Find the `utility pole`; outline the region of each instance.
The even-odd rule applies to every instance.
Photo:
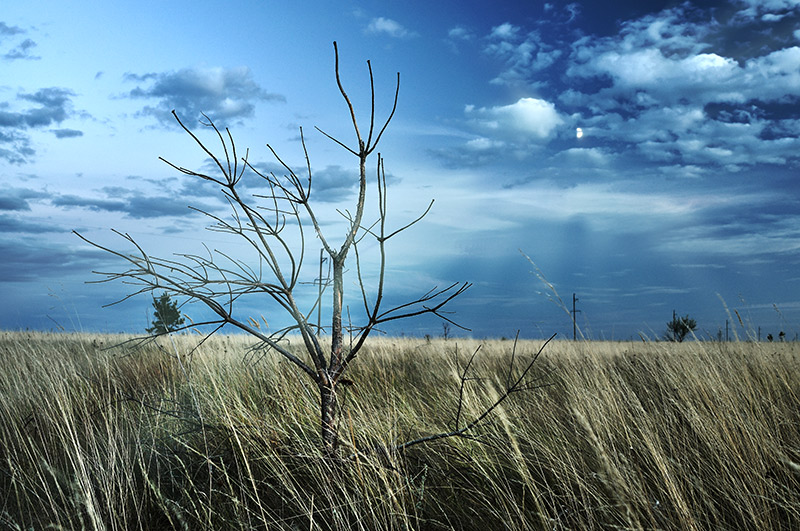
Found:
[[[321,322],[321,308],[322,304],[323,284],[323,263],[328,260],[324,255],[324,248],[320,250],[319,275],[317,280],[319,284],[319,292],[317,304],[318,310],[318,323],[317,336],[320,337],[322,333]],[[330,274],[330,268],[329,271]]]
[[[577,337],[576,314],[581,311],[576,309],[576,303],[579,299],[577,298],[575,293],[573,293],[573,302],[571,314],[572,314],[573,326],[573,341],[576,341]]]

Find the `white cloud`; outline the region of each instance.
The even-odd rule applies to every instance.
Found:
[[[764,52],[764,46],[758,48],[760,56],[731,56],[722,45],[713,47],[708,42],[719,42],[722,27],[711,18],[703,22],[684,5],[636,20],[624,22],[618,35],[602,38],[583,37],[574,42],[565,70],[567,88],[558,96],[559,105],[580,116],[581,123],[592,127],[594,137],[621,142],[619,150],[635,151],[651,160],[689,165],[718,165],[740,168],[760,163],[785,164],[797,159],[800,155],[795,151],[797,133],[790,128],[796,114],[791,107],[800,94],[800,45]],[[800,0],[751,1],[747,4],[759,14],[780,14],[800,5]],[[781,47],[777,40],[772,47]]]
[[[498,148],[504,146],[504,144],[502,141],[492,140],[488,138],[484,137],[478,137],[467,142],[465,145],[467,149],[478,151],[483,151]]]
[[[504,23],[498,26],[493,27],[491,32],[490,37],[498,39],[509,39],[514,37],[519,33],[520,28],[509,23]]]
[[[744,226],[727,226],[725,233],[720,233],[718,227],[710,226],[688,227],[682,230],[679,238],[668,234],[659,246],[667,252],[692,252],[721,255],[737,255],[750,258],[771,254],[787,254],[797,252],[800,248],[800,224],[795,216],[770,225],[761,225],[757,233]]]
[[[408,30],[401,24],[394,20],[382,17],[378,17],[371,20],[366,29],[366,33],[383,34],[395,38],[407,38],[416,36],[416,33]]]
[[[564,56],[564,50],[545,41],[538,30],[523,34],[518,27],[507,23],[494,28],[488,37],[490,41],[483,51],[488,54],[499,58],[505,62],[507,68],[490,82],[497,84],[513,84],[536,85],[542,83],[541,79],[532,83],[531,78],[532,73],[544,70],[550,67]]]
[[[448,31],[448,38],[455,40],[471,40],[474,36],[471,31],[461,26],[456,26]]]
[[[570,148],[557,154],[553,159],[559,163],[574,167],[578,167],[591,168],[601,166],[607,166],[613,157],[599,148]]]
[[[765,56],[752,59],[747,61],[742,78],[742,83],[748,90],[752,98],[767,99],[778,99],[788,94],[797,94],[800,90],[800,47],[795,46],[790,48],[775,51]]]
[[[738,3],[748,6],[737,13],[740,18],[749,19],[761,18],[765,22],[777,21],[786,16],[788,11],[797,10],[800,6],[800,0],[739,0]]]
[[[532,98],[522,98],[515,103],[509,105],[486,108],[477,108],[468,105],[464,110],[471,120],[482,128],[501,134],[508,134],[514,136],[521,134],[538,139],[544,139],[553,135],[557,127],[564,123],[564,119],[560,116],[553,103],[544,100]]]
[[[609,50],[592,57],[591,61],[573,66],[568,70],[568,74],[575,77],[588,77],[602,75],[609,75],[615,84],[607,92],[611,93],[632,92],[638,99],[646,96],[639,91],[646,90],[653,103],[679,100],[691,89],[694,101],[702,101],[739,99],[737,76],[741,77],[742,72],[736,61],[713,53],[702,53],[681,58],[665,56],[661,49],[648,48],[640,50],[630,51]]]

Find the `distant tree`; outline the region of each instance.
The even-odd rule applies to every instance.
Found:
[[[153,298],[154,316],[151,327],[145,329],[150,334],[162,335],[174,331],[179,327],[184,324],[185,320],[181,314],[177,306],[177,302],[172,300],[168,292],[164,292],[158,299]]]
[[[684,317],[674,316],[670,322],[667,322],[667,329],[664,335],[664,338],[669,341],[682,342],[689,333],[697,328],[697,324],[695,320],[690,318],[688,314]]]

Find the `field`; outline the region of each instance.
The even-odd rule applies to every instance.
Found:
[[[512,529],[800,529],[800,343],[629,343],[553,341],[532,370],[544,387],[513,395],[468,438],[450,438],[412,447],[400,456],[373,450],[338,463],[319,457],[316,390],[290,366],[270,353],[248,351],[249,342],[238,336],[216,336],[189,354],[200,338],[183,335],[138,349],[127,346],[108,348],[124,339],[118,336],[17,333],[0,333],[0,528],[7,529]],[[377,338],[357,360],[344,401],[342,455],[349,456],[357,448],[380,448],[450,428],[458,402],[459,374],[471,353],[481,344],[463,406],[472,418],[495,398],[506,381],[514,341],[421,340]],[[528,340],[516,346],[517,369],[542,345]]]

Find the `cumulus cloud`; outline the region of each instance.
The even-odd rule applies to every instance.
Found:
[[[71,97],[75,95],[72,91],[61,88],[44,88],[32,94],[20,93],[17,99],[37,104],[36,107],[16,112],[0,110],[0,127],[23,128],[31,128],[47,126],[53,123],[59,123],[66,119],[69,114],[71,105]]]
[[[11,110],[10,102],[0,103],[0,158],[12,164],[22,164],[28,162],[34,157],[35,153],[30,141],[28,130],[47,127],[62,122],[72,115],[72,98],[75,94],[67,89],[55,87],[41,89],[33,93],[19,93],[16,99],[17,107],[23,107],[17,110]]]
[[[478,108],[472,105],[466,107],[465,112],[470,120],[481,128],[502,136],[511,136],[517,138],[522,134],[523,139],[545,139],[553,135],[557,127],[564,123],[564,119],[560,116],[553,103],[535,98],[522,98],[510,105]]]
[[[506,40],[516,37],[520,31],[520,28],[510,23],[504,23],[497,26],[493,27],[490,34],[490,38]]]
[[[494,29],[486,38],[492,40],[501,34],[506,37],[486,49],[505,57],[507,68],[494,79],[505,83],[522,82],[542,93],[552,92],[561,109],[592,128],[594,138],[610,149],[638,153],[648,160],[687,165],[722,165],[732,167],[762,163],[783,164],[798,159],[795,124],[800,115],[795,109],[800,97],[800,47],[769,41],[773,48],[740,46],[735,58],[724,45],[726,26],[701,10],[682,5],[622,23],[618,34],[606,37],[581,36],[568,45],[561,42],[560,49],[570,49],[569,53],[555,58],[551,66],[560,69],[548,79],[559,79],[563,85],[550,88],[541,82],[531,58],[533,50],[544,49],[541,36],[531,33],[521,40],[521,31]],[[796,3],[750,0],[747,5],[759,14],[788,12]]]
[[[190,128],[204,113],[214,120],[233,121],[253,117],[256,101],[286,101],[283,96],[266,92],[253,80],[251,71],[247,67],[227,68],[208,68],[182,69],[177,71],[139,75],[130,73],[125,75],[125,81],[140,83],[127,94],[130,98],[137,99],[155,100],[154,104],[143,107],[139,114],[154,117],[164,125],[174,126],[174,118],[169,114],[173,108]]]
[[[395,20],[382,17],[372,18],[366,29],[366,33],[384,35],[395,38],[407,38],[416,36],[416,33],[409,30]]]
[[[540,86],[546,82],[540,80],[533,81],[532,74],[547,69],[563,56],[563,50],[555,43],[549,42],[543,36],[540,30],[525,32],[520,28],[509,23],[505,23],[493,28],[491,32],[487,37],[484,53],[498,58],[505,62],[506,68],[491,82],[495,84],[526,84]]]

